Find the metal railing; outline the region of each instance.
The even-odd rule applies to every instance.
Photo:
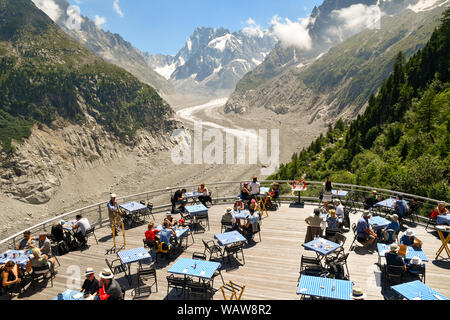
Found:
[[[101,228],[105,225],[109,226],[107,206],[108,201],[104,201],[64,213],[48,219],[33,226],[16,233],[0,241],[0,250],[15,248],[20,240],[23,238],[23,231],[30,230],[33,234],[44,231],[49,233],[49,229],[55,223],[70,217],[72,218],[79,214],[87,218],[91,224]],[[333,183],[333,189],[349,191],[356,203],[362,208],[364,200],[370,194],[372,190],[376,190],[383,198],[394,197],[400,193],[406,200],[417,199],[420,205],[420,210],[416,218],[426,222],[430,213],[436,206],[439,200],[414,195],[391,190],[356,185],[337,183]],[[172,205],[170,201],[171,197],[175,191],[183,188],[189,191],[197,189],[197,185],[188,185],[184,186],[169,187],[125,196],[117,198],[119,203],[123,203],[131,201],[144,201],[153,203],[153,213],[158,213],[169,209]],[[207,185],[208,189],[212,194],[214,204],[223,203],[229,203],[239,194],[245,181],[224,181],[226,182],[212,183]],[[320,203],[319,196],[324,182],[310,181],[306,181],[308,187],[306,192],[302,192],[302,200],[307,203],[314,204]],[[293,182],[289,180],[277,180],[280,184],[281,191],[280,198],[283,201],[291,201],[297,197],[291,192],[290,184]],[[266,180],[260,182],[262,186],[268,186],[273,184],[275,180]]]

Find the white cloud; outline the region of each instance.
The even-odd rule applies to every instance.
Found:
[[[114,0],[113,4],[113,8],[116,13],[122,18],[124,17],[124,14],[121,9],[119,5],[119,0]]]
[[[338,28],[330,31],[335,33],[341,37],[345,38],[360,32],[366,28],[371,29],[381,29],[381,19],[382,13],[380,7],[376,5],[368,6],[361,4],[356,4],[349,7],[338,10],[332,11],[331,15],[337,18],[341,23]]]
[[[34,4],[41,10],[47,14],[53,21],[57,21],[60,17],[62,15],[62,11],[58,5],[52,0],[33,0]]]
[[[276,15],[272,20],[273,33],[281,42],[284,47],[291,47],[293,46],[303,50],[310,50],[312,46],[312,40],[310,36],[309,32],[307,28],[309,22],[309,18],[300,18],[297,22],[293,22],[286,18],[282,22],[280,17]]]
[[[81,15],[79,6],[73,5],[72,5],[67,8],[67,12],[66,13],[68,17],[65,23],[66,27],[72,30],[80,30],[81,24],[84,20]]]
[[[106,23],[107,20],[106,17],[102,17],[102,16],[95,15],[95,17],[94,21],[97,27],[99,27],[99,28]]]
[[[261,26],[257,25],[255,20],[254,20],[251,18],[249,18],[246,22],[246,23],[248,26],[242,29],[242,32],[246,34],[247,36],[252,37],[258,37],[262,38],[264,36],[264,32],[262,30]]]

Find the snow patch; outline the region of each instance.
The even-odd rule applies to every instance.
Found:
[[[170,64],[172,65],[166,65],[162,67],[156,68],[157,69],[153,70],[168,80],[173,73],[176,69],[176,65],[174,64]]]
[[[439,0],[421,0],[414,5],[409,5],[408,8],[409,9],[417,13],[419,12],[426,11],[430,10],[438,6],[438,4]],[[448,2],[448,0],[444,2],[444,3]]]

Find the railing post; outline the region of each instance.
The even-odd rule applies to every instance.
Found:
[[[102,226],[102,219],[103,221],[102,217],[102,213],[101,204],[99,204],[99,219],[100,229]]]

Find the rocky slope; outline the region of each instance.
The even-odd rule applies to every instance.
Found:
[[[92,166],[119,157],[125,152],[134,151],[145,155],[161,148],[167,148],[170,144],[169,134],[179,125],[173,118],[173,110],[151,87],[137,80],[134,76],[122,69],[103,61],[63,32],[56,24],[29,0],[0,0],[0,118],[0,192],[16,199],[35,204],[47,202],[56,191],[62,178],[75,173],[80,168]]]
[[[426,43],[437,24],[446,5],[436,6],[430,10],[414,10],[406,9],[412,3],[404,2],[393,7],[379,5],[383,13],[379,29],[367,28],[326,52],[314,57],[302,55],[297,48],[283,49],[280,43],[263,64],[247,75],[241,80],[225,106],[225,112],[245,113],[250,108],[264,107],[277,113],[300,112],[302,116],[309,117],[309,121],[323,120],[333,122],[339,117],[351,119],[362,109],[369,96],[377,91],[382,81],[391,71],[393,60],[397,52],[401,50],[409,57]],[[321,7],[314,11],[323,12]],[[323,46],[312,55],[321,51]],[[325,0],[324,5],[331,2]],[[285,63],[280,67],[281,62]]]
[[[229,30],[222,28],[197,28],[176,56],[148,55],[148,62],[156,71],[167,78],[181,94],[196,94],[205,96],[221,96],[226,95],[233,91],[237,83],[242,76],[260,64],[272,49],[277,40],[270,30],[261,30],[257,26],[245,28],[232,34]]]
[[[175,93],[172,85],[163,77],[152,69],[147,63],[145,54],[125,40],[118,34],[114,34],[108,31],[103,30],[87,17],[80,15],[70,7],[69,3],[65,0],[53,0],[54,5],[50,6],[39,0],[32,0],[36,5],[50,16],[64,31],[99,57],[108,62],[123,68],[134,75],[141,81],[148,84],[156,89],[160,94],[167,95],[171,95]]]

